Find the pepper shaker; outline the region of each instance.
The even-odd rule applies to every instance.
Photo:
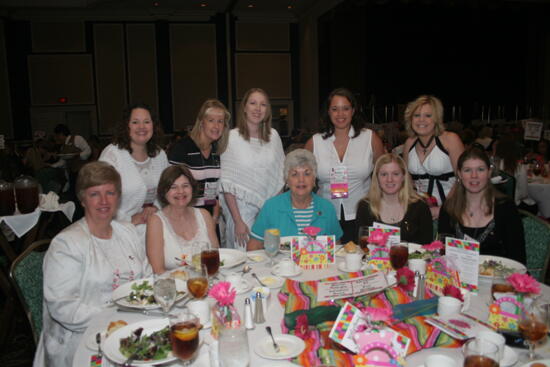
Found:
[[[255,324],[261,324],[265,322],[265,319],[263,311],[262,295],[261,292],[256,292],[255,302],[254,319],[255,320],[253,320]]]

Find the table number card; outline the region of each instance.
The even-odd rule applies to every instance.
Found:
[[[459,271],[460,279],[460,286],[472,292],[478,293],[479,254],[480,250],[480,246],[479,242],[471,240],[464,240],[448,237],[446,239],[446,257],[450,258],[454,263]]]
[[[328,267],[329,264],[333,264],[335,260],[335,235],[329,236],[316,236],[313,238],[306,236],[296,236],[290,237],[291,256],[294,262],[304,269],[320,269]]]
[[[383,272],[375,272],[373,273],[362,277],[333,281],[327,281],[319,282],[317,286],[317,302],[323,302],[338,299],[361,296],[367,294],[381,291],[389,286],[386,276]]]
[[[460,286],[460,280],[458,271],[449,267],[444,258],[440,257],[433,260],[428,264],[426,272],[425,285],[426,289],[430,290],[434,295],[443,296],[443,289],[448,285],[452,285],[456,287]]]
[[[377,222],[373,222],[373,226],[369,228],[369,236],[376,232],[383,233],[390,233],[386,246],[389,247],[396,244],[400,243],[400,228],[398,227],[382,224]]]
[[[367,263],[370,268],[375,269],[379,271],[383,271],[392,270],[392,267],[389,258],[389,248],[383,247],[373,246],[375,247],[370,248],[369,256],[367,258]]]

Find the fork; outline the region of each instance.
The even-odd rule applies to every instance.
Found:
[[[133,353],[122,365],[122,367],[132,367],[131,363],[136,359],[137,355],[137,353]]]
[[[266,286],[259,278],[255,273],[251,273],[252,276],[258,281],[261,286],[266,287]]]

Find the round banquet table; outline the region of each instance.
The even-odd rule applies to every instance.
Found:
[[[91,325],[84,334],[79,344],[73,360],[73,367],[90,366],[91,355],[98,352],[88,349],[85,344],[87,340],[99,331],[105,331],[110,321],[123,320],[129,324],[144,320],[153,319],[159,317],[147,316],[140,313],[117,312],[116,307],[112,306],[107,308],[92,319]],[[284,311],[277,298],[278,289],[273,289],[267,304],[266,323],[256,325],[254,330],[247,330],[250,356],[250,367],[269,367],[271,362],[275,366],[277,361],[270,360],[262,358],[254,352],[255,343],[266,336],[265,326],[271,326],[275,334],[281,333],[281,323]],[[406,359],[408,367],[414,367],[423,365],[425,359],[428,355],[437,353],[451,356],[461,367],[463,359],[460,348],[428,348],[409,355]],[[466,313],[485,321],[488,316],[488,306],[490,298],[490,284],[480,282],[480,295],[473,295],[470,306]],[[318,280],[330,276],[342,274],[337,268],[335,263],[326,269],[316,270],[305,270],[298,276],[291,278],[299,281]],[[248,259],[248,264],[252,266],[252,271],[244,276],[254,287],[259,285],[250,274],[254,271],[258,276],[270,274],[269,261],[256,263]],[[191,366],[202,367],[210,367],[209,345],[205,342],[201,348],[199,357]],[[235,303],[240,315],[244,318],[244,299],[248,296],[249,291],[237,296]],[[537,347],[537,353],[546,358],[550,358],[550,344],[548,340],[542,345]],[[514,349],[519,355],[519,361],[514,366],[522,366],[526,361],[526,349]],[[550,299],[550,287],[541,284],[542,295]],[[210,329],[201,331],[201,336],[207,341],[212,340],[210,336]],[[102,367],[109,367],[114,366],[104,356]],[[285,255],[279,253],[275,261],[282,260]],[[181,366],[177,362],[162,365],[165,366]],[[226,271],[236,271],[242,269],[241,265]],[[177,305],[170,313],[177,313]],[[336,263],[340,262],[343,258],[337,257]],[[262,249],[256,253],[266,254]]]
[[[527,186],[529,197],[536,201],[538,206],[539,214],[545,218],[550,218],[550,177],[542,178],[544,177],[535,177],[530,179],[530,181]]]

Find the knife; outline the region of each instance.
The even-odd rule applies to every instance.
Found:
[[[166,317],[166,315],[164,312],[158,311],[147,310],[137,309],[132,308],[118,307],[117,312],[138,313],[148,316],[162,317]],[[172,314],[168,314],[168,317],[172,318],[176,318],[177,316]]]

